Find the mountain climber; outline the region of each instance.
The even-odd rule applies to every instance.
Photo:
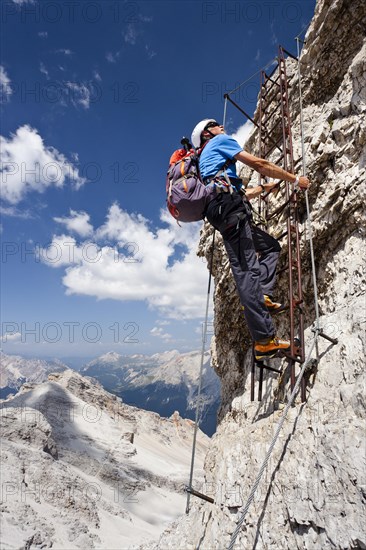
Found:
[[[260,195],[262,191],[270,191],[277,183],[269,183],[245,190],[241,179],[236,176],[235,162],[238,160],[263,175],[292,182],[301,189],[307,189],[310,185],[308,178],[292,174],[266,160],[254,156],[244,151],[237,141],[226,134],[222,125],[212,119],[204,119],[197,124],[192,132],[191,141],[195,148],[204,147],[200,155],[199,165],[201,177],[205,184],[212,182],[213,178],[229,158],[233,161],[226,170],[226,178],[221,177],[216,181],[217,191],[213,199],[209,202],[205,214],[208,221],[221,233],[230,262],[233,275],[236,283],[247,324],[254,342],[255,357],[259,360],[268,357],[274,357],[279,350],[285,351],[290,349],[290,341],[280,339],[276,336],[273,322],[270,315],[284,310],[283,304],[273,301],[273,291],[275,283],[275,273],[281,247],[276,239],[252,224],[251,208],[248,201]]]

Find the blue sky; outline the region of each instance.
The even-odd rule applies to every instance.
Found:
[[[278,43],[295,53],[295,38],[311,19],[315,4],[313,0],[290,2],[275,1],[237,2],[163,2],[6,0],[1,5],[2,28],[1,87],[1,131],[2,349],[7,353],[45,357],[93,357],[109,351],[149,354],[171,349],[188,351],[200,348],[202,319],[205,309],[208,273],[205,263],[195,255],[201,223],[178,227],[165,211],[165,175],[169,156],[202,117],[223,118],[223,93],[236,87],[276,56]],[[249,114],[254,112],[259,76],[242,86],[233,97]],[[229,106],[226,129],[229,134],[241,133],[245,118]]]

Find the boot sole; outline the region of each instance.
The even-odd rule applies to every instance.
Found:
[[[285,353],[290,351],[290,348],[280,348],[272,351],[264,352],[258,352],[261,354],[259,354],[255,352],[255,358],[256,360],[260,360],[268,358],[273,358],[277,356],[277,354],[281,353]]]

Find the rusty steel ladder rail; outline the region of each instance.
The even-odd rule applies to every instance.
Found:
[[[265,146],[265,135],[263,138],[263,114],[265,98],[265,93],[264,95],[265,87],[265,71],[261,71],[260,76],[260,93],[259,116],[259,157],[264,158],[265,152],[263,149]],[[268,215],[268,200],[262,200],[260,197],[258,205],[258,211],[260,218],[262,217],[266,219]],[[263,184],[262,183],[263,177],[260,173],[258,175],[259,185]]]
[[[288,274],[290,305],[290,339],[291,345],[289,362],[291,370],[291,390],[295,385],[295,367],[296,361],[303,363],[305,359],[304,340],[304,322],[302,286],[302,277],[298,209],[298,199],[293,184],[286,182],[286,198],[289,199],[292,194],[292,198],[289,204],[289,215],[287,220],[288,234],[288,263],[289,267]],[[284,144],[284,169],[290,172],[294,173],[294,163],[290,112],[289,107],[285,52],[283,48],[279,45],[279,63],[281,94],[281,102],[282,120]],[[302,379],[301,394],[302,401],[305,401],[305,378]],[[296,346],[295,341],[297,335],[300,341],[300,346]]]
[[[271,132],[267,132],[264,122],[265,122],[266,107],[270,104],[274,97],[277,95],[278,91],[274,92],[273,97],[269,94],[274,87],[278,87],[279,74],[273,82],[271,77],[274,73],[277,67],[273,68],[270,78],[263,69],[260,74],[260,91],[259,114],[259,122],[258,126],[259,136],[259,158],[266,158],[268,155],[268,151],[277,148],[282,154],[282,149],[278,139],[274,142],[271,136]],[[255,400],[255,368],[259,367],[258,394],[258,401],[262,400],[263,389],[264,369],[273,371],[280,372],[270,367],[263,362],[255,360],[254,344],[253,342],[252,350],[251,373],[251,401]],[[258,212],[261,219],[269,219],[269,197],[260,195],[258,203]],[[259,185],[263,183],[264,177],[259,173]],[[269,90],[266,89],[266,83],[270,82]],[[268,144],[270,140],[274,145]]]
[[[278,59],[280,82],[280,99],[281,111],[282,131],[283,149],[284,153],[283,162],[283,169],[290,172],[292,168],[292,156],[288,147],[288,134],[286,124],[289,125],[288,114],[288,105],[285,104],[287,97],[287,90],[285,86],[286,81],[285,62],[282,56],[283,52],[279,46],[279,55]],[[295,356],[294,342],[295,332],[295,318],[293,288],[293,269],[294,265],[292,245],[292,225],[293,209],[291,203],[288,204],[288,214],[286,222],[287,227],[288,261],[288,287],[289,307],[290,329],[290,343],[291,345],[290,352],[291,358]],[[295,381],[295,363],[293,359],[289,359],[290,370],[291,374],[291,388],[293,388]],[[290,200],[291,190],[291,184],[285,181],[285,190],[286,202]]]
[[[303,363],[305,359],[304,340],[304,327],[301,260],[300,247],[300,234],[298,224],[298,212],[297,195],[292,183],[285,182],[285,206],[287,210],[286,230],[281,236],[287,236],[288,252],[288,259],[287,263],[288,279],[290,339],[291,347],[287,358],[290,367],[291,389],[295,386],[295,368],[296,362]],[[278,66],[278,76],[275,81],[267,77],[265,71],[261,71],[261,79],[259,119],[259,157],[264,158],[274,149],[266,144],[266,140],[278,125],[278,122],[270,129],[266,128],[266,122],[263,118],[267,96],[273,101],[277,93],[271,96],[266,91],[266,84],[270,83],[270,90],[274,87],[274,82],[278,83],[280,95],[279,104],[275,111],[280,107],[280,120],[282,127],[282,147],[278,144],[281,138],[276,142],[277,148],[282,150],[281,160],[286,171],[294,172],[294,164],[291,125],[288,97],[288,83],[286,71],[286,61],[283,48],[279,45]],[[251,400],[254,400],[255,366],[260,368],[258,395],[258,401],[262,399],[263,369],[277,371],[269,367],[262,362],[256,362],[253,349],[251,375]],[[269,215],[269,200],[266,196],[264,209],[261,204],[264,199],[260,199],[259,211],[268,221]],[[301,398],[304,403],[306,398],[305,382],[303,378],[301,389]],[[295,344],[296,330],[300,341],[300,347]],[[267,115],[267,123],[272,119]]]
[[[279,74],[273,81],[271,77],[277,69],[278,63],[277,64],[269,77],[264,69],[260,73],[260,91],[259,114],[259,123],[258,127],[259,133],[259,157],[266,158],[270,153],[276,149],[281,153],[281,157],[284,155],[280,143],[280,139],[274,140],[271,135],[275,128],[278,126],[279,122],[275,123],[274,127],[272,127],[270,131],[267,131],[266,126],[270,117],[267,117],[266,124],[264,119],[267,108],[276,97],[280,90],[279,79]],[[258,212],[261,219],[269,220],[269,193],[264,193],[259,197],[258,206]],[[261,185],[266,178],[259,174],[258,177],[259,185]],[[269,98],[267,97],[275,85],[277,89]],[[265,89],[269,81],[270,83],[269,90]],[[276,112],[278,109],[278,105],[275,110]]]
[[[277,69],[279,70],[279,58],[277,58],[277,64],[269,77],[264,70],[260,72],[260,93],[259,116],[259,123],[258,127],[259,133],[259,156],[266,159],[274,149],[278,149],[284,159],[283,139],[272,139],[272,132],[278,126],[278,122],[270,129],[265,126],[273,119],[271,115],[266,117],[266,112],[270,104],[275,100],[278,93],[281,93],[280,80],[280,71],[273,81],[272,76]],[[272,367],[261,361],[255,360],[254,347],[253,343],[251,374],[251,401],[254,401],[255,383],[255,367],[259,368],[258,393],[258,401],[262,401],[264,373],[264,369],[274,372],[280,373],[281,371]],[[264,219],[269,220],[271,216],[269,212],[269,194],[259,196],[259,213]],[[273,112],[277,112],[281,105],[279,100],[278,104]],[[259,183],[263,183],[263,177],[259,174]],[[272,88],[277,88],[272,95]],[[265,88],[269,83],[269,89]]]

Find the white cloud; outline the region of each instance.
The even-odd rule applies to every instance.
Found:
[[[17,333],[4,333],[2,336],[2,342],[5,343],[9,341],[19,341],[21,338],[21,333],[19,332],[15,332]]]
[[[102,79],[98,71],[96,70],[94,70],[93,75],[95,80],[99,82],[103,80]]]
[[[123,33],[124,41],[129,44],[134,45],[135,45],[138,37],[140,33],[137,29],[135,25],[133,23],[129,23],[126,29]]]
[[[63,48],[62,48],[55,50],[55,53],[61,53],[67,56],[73,55],[74,51],[73,53],[70,49]]]
[[[106,54],[106,58],[108,62],[112,63],[116,63],[118,59],[120,56],[120,52],[118,51],[114,52],[116,53],[108,52]]]
[[[91,90],[86,83],[79,83],[73,82],[67,81],[69,82],[64,82],[69,90],[69,95],[71,102],[74,106],[80,105],[86,109],[90,108]]]
[[[165,333],[161,327],[154,327],[150,332],[153,336],[161,338],[163,341],[167,342],[171,340],[172,340],[172,335],[168,333]]]
[[[270,24],[271,33],[272,33],[271,37],[271,41],[273,45],[278,45],[278,38],[276,34],[275,29],[274,21],[272,20]]]
[[[0,206],[0,213],[2,216],[15,217],[15,218],[30,219],[34,218],[34,216],[29,211],[25,210],[20,210],[13,206],[8,207],[2,206]]]
[[[239,144],[243,147],[245,144],[253,128],[253,123],[249,120],[248,120],[234,132],[231,137],[232,137],[237,140]]]
[[[150,46],[146,44],[145,46],[145,50],[147,54],[149,60],[150,59],[151,59],[157,55],[157,53],[153,50],[152,50]]]
[[[0,155],[1,198],[14,205],[22,200],[26,193],[33,191],[42,193],[50,186],[62,188],[67,179],[78,190],[87,180],[80,176],[77,168],[61,153],[53,147],[45,145],[37,130],[27,125],[23,125],[8,139],[0,135],[1,150]]]
[[[93,249],[89,248],[89,243],[85,242],[83,246],[79,246],[75,238],[64,234],[53,237],[52,241],[47,248],[36,248],[36,256],[46,264],[51,267],[67,267],[71,265],[82,265],[83,261],[90,262],[97,257],[97,250],[96,245],[92,245]]]
[[[151,16],[147,16],[140,14],[139,15],[138,19],[143,23],[149,23],[153,21],[153,17]]]
[[[76,233],[82,237],[87,237],[93,234],[93,226],[89,223],[90,217],[86,212],[78,212],[70,209],[70,217],[66,217],[62,218],[56,217],[52,219],[57,222],[65,225],[68,230]]]
[[[247,120],[244,124],[237,129],[235,133],[232,134],[232,137],[237,140],[240,145],[244,148],[244,146],[247,140],[253,129],[253,123],[249,120]],[[238,161],[237,160],[236,167],[236,171],[239,175],[241,170],[244,165],[242,162]]]
[[[140,36],[144,35],[144,28],[147,23],[151,23],[154,19],[150,16],[146,16],[138,13],[138,17],[132,22],[130,22],[122,32],[122,35],[126,43],[132,45],[136,45]],[[149,58],[156,55],[148,46],[144,46],[148,51]]]
[[[39,69],[41,73],[45,75],[48,80],[49,78],[49,73],[43,62],[40,62],[40,66]]]
[[[7,74],[3,66],[1,64],[0,67],[0,102],[4,102],[7,101],[12,93],[12,89],[10,85],[10,79]]]
[[[67,266],[63,280],[67,294],[77,294],[93,296],[99,299],[131,300],[146,301],[150,307],[158,309],[166,317],[181,319],[198,318],[204,316],[208,272],[204,262],[196,256],[195,252],[198,241],[201,224],[185,224],[180,228],[167,212],[162,212],[161,219],[168,225],[155,230],[151,229],[149,221],[141,215],[129,214],[115,204],[110,207],[105,223],[94,231],[93,242],[76,242],[74,238],[66,235],[54,236],[51,249],[43,251],[42,258],[52,267]],[[47,261],[47,257],[52,253],[53,261]],[[178,246],[180,257],[176,256]]]

